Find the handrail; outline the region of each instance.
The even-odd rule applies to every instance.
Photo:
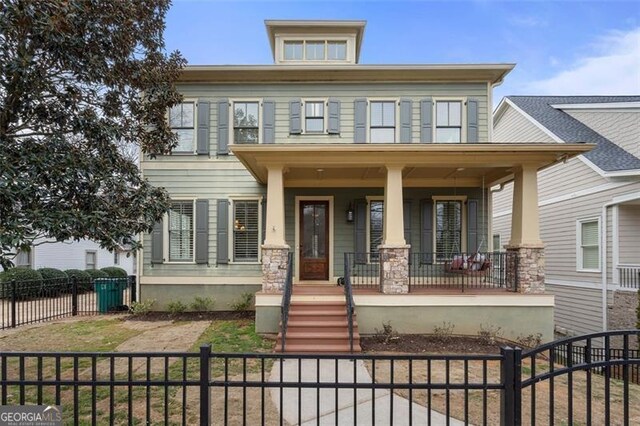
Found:
[[[350,352],[353,353],[354,348],[353,325],[353,320],[354,306],[353,295],[351,283],[349,257],[348,253],[344,253],[344,291],[346,303],[346,309],[348,324],[349,342],[350,348]]]
[[[288,323],[288,318],[293,288],[292,272],[293,270],[293,253],[289,252],[287,259],[287,269],[283,292],[283,295],[281,305],[281,349],[284,353],[286,342],[286,335]]]

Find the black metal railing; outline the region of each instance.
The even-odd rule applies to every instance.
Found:
[[[127,310],[132,301],[136,301],[136,288],[135,275],[127,278],[104,278],[92,279],[64,278],[12,281],[0,282],[0,329],[12,328],[22,325],[45,321],[70,316],[103,313]]]
[[[286,335],[288,323],[288,319],[293,289],[293,253],[288,253],[287,268],[281,304],[281,351],[284,352],[286,343]]]
[[[620,287],[625,288],[636,289],[640,289],[640,265],[618,265],[618,280]]]
[[[346,304],[346,309],[348,325],[349,342],[350,348],[350,352],[353,353],[354,349],[354,336],[353,317],[355,306],[351,281],[350,270],[348,266],[348,256],[345,252],[344,261],[344,292]]]
[[[242,354],[216,353],[207,345],[201,347],[199,353],[18,353],[0,352],[0,404],[5,405],[61,405],[64,424],[301,424],[305,423],[358,424],[447,424],[456,420],[469,424],[486,425],[521,425],[523,417],[531,424],[629,424],[640,415],[638,386],[631,382],[630,369],[640,364],[637,354],[629,351],[629,344],[640,335],[640,329],[596,334],[558,341],[524,352],[519,348],[504,347],[499,354],[478,355],[305,354]],[[617,337],[622,340],[621,354],[605,353],[605,359],[595,359],[589,354],[562,364],[556,355],[568,347],[570,353],[579,342],[587,347],[597,343],[611,346]],[[611,372],[614,367],[622,369],[622,376],[615,380]]]

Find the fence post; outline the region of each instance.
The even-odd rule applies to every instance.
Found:
[[[17,284],[15,279],[11,279],[11,312],[12,310],[11,317],[11,327],[14,328],[16,327],[16,310],[17,302],[16,304],[17,296]]]
[[[210,381],[210,367],[211,345],[202,345],[200,348],[200,426],[208,426],[210,422],[211,406]]]
[[[78,312],[78,294],[77,281],[77,277],[72,275],[71,279],[72,283],[72,316],[76,316]]]
[[[130,288],[130,303],[136,301],[137,301],[137,286],[136,277],[135,275],[131,275],[129,276]]]
[[[503,347],[501,350],[502,359],[501,364],[501,383],[505,386],[501,396],[501,426],[521,426],[521,365],[522,353],[520,348]]]

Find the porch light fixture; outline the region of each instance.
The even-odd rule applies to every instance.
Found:
[[[347,223],[353,223],[354,221],[354,211],[351,201],[346,211],[346,219]]]

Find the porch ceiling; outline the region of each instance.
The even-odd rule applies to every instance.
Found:
[[[289,187],[384,187],[386,173],[385,166],[403,166],[403,187],[445,186],[476,187],[482,185],[483,179],[487,187],[513,179],[514,168],[523,165],[533,165],[541,169],[591,150],[595,145],[580,143],[571,144],[547,143],[511,143],[507,144],[488,143],[484,144],[316,144],[230,145],[231,150],[260,183],[267,183],[267,167],[284,167],[284,186]]]

